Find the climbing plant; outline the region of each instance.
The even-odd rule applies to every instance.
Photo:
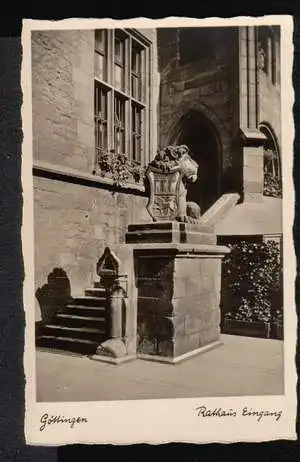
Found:
[[[274,323],[282,321],[282,274],[281,253],[280,244],[271,240],[264,243],[256,243],[244,241],[229,245],[231,251],[225,258],[223,262],[222,277],[222,309],[228,318],[252,322],[259,321]]]

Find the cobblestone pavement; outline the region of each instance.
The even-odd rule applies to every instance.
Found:
[[[118,366],[100,362],[84,357],[45,351],[37,351],[37,401],[51,402],[72,401],[93,401],[135,399],[205,397],[256,395],[275,395],[284,393],[283,346],[282,341],[222,335],[223,345],[215,349],[176,365],[171,365],[140,360],[135,360]]]

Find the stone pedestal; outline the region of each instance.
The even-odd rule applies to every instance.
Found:
[[[126,237],[126,242],[134,244],[134,254],[135,274],[137,290],[137,326],[138,336],[137,353],[144,358],[169,362],[177,362],[199,352],[216,346],[220,344],[220,308],[221,264],[222,258],[229,250],[225,247],[216,245],[216,237],[210,228],[198,225],[174,222],[157,222],[140,225],[130,225]]]

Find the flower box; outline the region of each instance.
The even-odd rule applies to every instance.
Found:
[[[141,166],[138,162],[132,160],[124,153],[116,153],[113,149],[109,152],[103,152],[99,153],[93,173],[110,180],[117,186],[134,184],[143,185],[145,172],[145,167]]]
[[[270,323],[261,321],[245,321],[233,319],[225,318],[224,322],[223,331],[224,334],[238,335],[250,337],[266,338],[270,338]]]

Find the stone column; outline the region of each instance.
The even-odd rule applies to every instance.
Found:
[[[258,68],[256,31],[254,26],[248,26],[239,28],[239,49],[240,103],[240,125],[242,146],[241,157],[242,155],[243,202],[261,201],[263,197],[264,171],[263,146],[266,138],[258,129],[259,98],[258,79]]]
[[[263,197],[264,179],[264,150],[263,148],[266,138],[259,130],[242,130],[242,139],[243,145],[242,150],[243,160],[243,198],[244,202],[256,202],[261,201]]]

